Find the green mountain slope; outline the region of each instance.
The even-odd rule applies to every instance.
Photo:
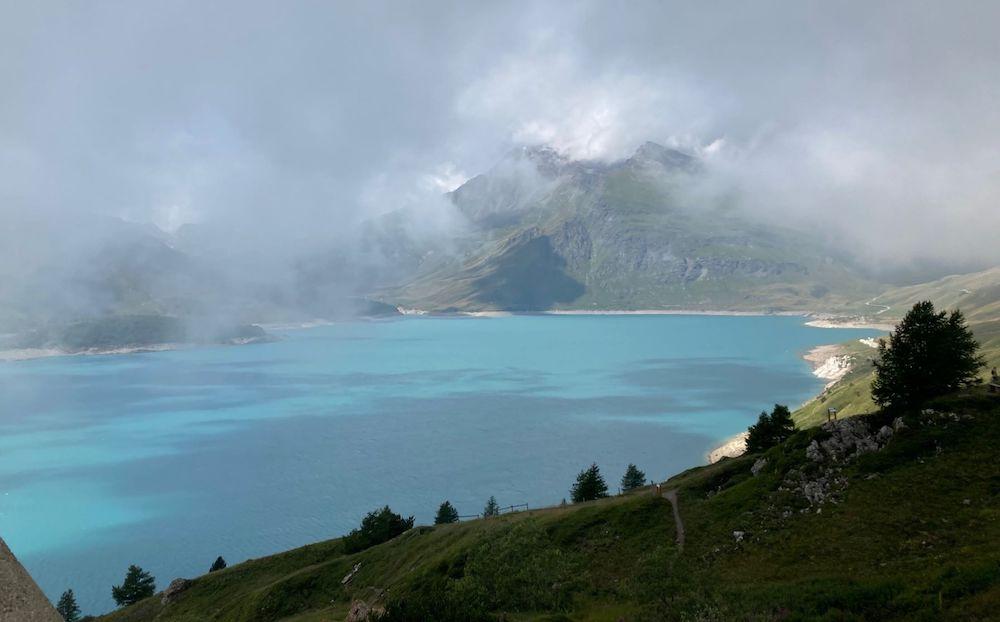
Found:
[[[871,306],[880,306],[878,321],[897,321],[916,301],[931,300],[938,309],[962,309],[988,363],[981,376],[986,380],[992,367],[1000,367],[1000,266],[975,273],[950,276],[927,283],[891,289],[873,300]],[[873,373],[871,362],[874,351],[857,343],[842,344],[845,352],[853,357],[854,367],[849,374],[793,414],[798,425],[816,425],[826,420],[827,408],[836,408],[843,417],[874,411],[875,407],[871,400],[870,389]]]
[[[676,490],[685,537],[683,549],[676,544],[677,532],[670,503],[650,488],[607,500],[435,527],[419,527],[381,545],[353,555],[344,554],[341,540],[330,540],[199,577],[165,602],[159,595],[102,618],[110,622],[222,620],[345,620],[351,610],[406,599],[411,613],[395,619],[600,621],[635,620],[990,620],[1000,604],[1000,477],[995,454],[1000,438],[1000,401],[978,390],[934,403],[935,413],[910,416],[900,422],[878,415],[843,421],[833,428],[804,430],[768,452],[692,469],[667,481],[663,488]]]
[[[456,255],[435,264],[410,283],[382,295],[402,305],[433,310],[458,309],[537,310],[555,308],[610,309],[671,308],[769,310],[837,310],[878,292],[860,273],[803,233],[753,220],[723,201],[696,199],[693,195],[702,177],[700,163],[692,157],[648,142],[629,159],[609,164],[570,161],[547,149],[516,150],[487,174],[477,176],[451,194],[454,203],[471,225]]]
[[[1000,266],[989,269],[972,273],[948,276],[931,282],[892,289],[878,297],[873,303],[890,307],[883,314],[898,318],[917,301],[930,300],[938,307],[952,309],[960,307],[970,322],[993,321],[1000,319]]]

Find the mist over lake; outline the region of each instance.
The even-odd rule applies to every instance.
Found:
[[[801,355],[813,346],[875,335],[874,331],[812,328],[792,317],[649,316],[538,316],[489,318],[417,318],[339,323],[315,328],[278,331],[285,338],[274,343],[110,356],[77,356],[0,363],[0,531],[51,599],[72,586],[85,613],[111,610],[110,588],[133,562],[152,572],[162,590],[173,578],[201,575],[218,555],[233,563],[343,534],[357,525],[366,512],[386,504],[426,525],[440,502],[448,498],[463,515],[479,513],[491,494],[504,506],[526,503],[533,507],[560,503],[577,472],[596,460],[613,489],[630,461],[657,480],[704,461],[704,454],[722,439],[742,430],[775,401],[795,407],[823,389]]]

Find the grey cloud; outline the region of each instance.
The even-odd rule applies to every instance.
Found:
[[[1000,49],[993,27],[1000,17],[996,3],[724,3],[710,6],[660,2],[502,3],[177,3],[10,3],[0,13],[0,215],[10,232],[27,217],[58,222],[97,213],[173,228],[189,220],[206,223],[222,257],[291,261],[298,252],[347,243],[358,220],[405,205],[422,213],[425,227],[453,226],[440,192],[493,164],[517,142],[547,142],[573,156],[603,159],[622,157],[647,138],[700,153],[710,162],[711,181],[700,197],[734,196],[748,209],[824,229],[870,261],[929,259],[977,263],[1000,261],[999,175]]]

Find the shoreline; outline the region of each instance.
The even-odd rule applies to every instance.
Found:
[[[82,350],[71,351],[54,348],[27,348],[0,350],[0,362],[14,362],[59,357],[88,356],[119,355],[173,351],[209,346],[239,346],[273,342],[279,339],[272,336],[265,338],[252,337],[248,338],[237,338],[226,342],[212,343],[170,343],[152,344],[137,346],[124,346],[112,348],[90,348]]]
[[[844,377],[851,369],[853,359],[840,344],[817,345],[801,357],[813,367],[813,375],[821,379],[828,381],[824,388],[828,388]]]
[[[104,349],[93,348],[77,351],[70,351],[53,348],[29,348],[0,350],[0,362],[12,362],[57,357],[84,356],[116,355],[127,354],[170,351],[196,346],[198,344],[166,343],[164,344],[154,344],[143,346],[130,346]]]
[[[767,311],[680,309],[555,309],[536,311],[481,310],[477,311],[454,311],[442,312],[419,309],[398,307],[401,316],[436,317],[505,317],[527,315],[577,316],[711,316],[736,317],[800,317],[806,319],[805,326],[821,328],[865,329],[889,332],[896,328],[893,323],[877,321],[866,316],[844,315],[814,311]]]
[[[705,456],[708,464],[713,464],[725,458],[733,458],[741,456],[746,450],[746,441],[748,436],[748,432],[744,431],[728,438],[720,444],[707,452]]]
[[[812,374],[816,377],[827,381],[822,391],[809,399],[803,405],[810,403],[846,376],[854,368],[853,361],[854,357],[849,353],[843,344],[822,344],[814,347],[800,357],[812,366]],[[743,432],[722,440],[705,454],[708,464],[713,464],[726,457],[737,457],[745,453],[745,447],[747,432]],[[871,338],[864,338],[859,341],[869,347],[877,347],[876,342]],[[842,324],[835,327],[844,327]]]
[[[895,324],[880,322],[872,322],[865,318],[856,318],[839,320],[835,318],[818,318],[806,322],[807,326],[819,328],[836,328],[859,329],[866,329],[890,332],[895,329]]]
[[[580,310],[548,310],[535,313],[545,315],[689,315],[712,316],[753,317],[777,316],[784,317],[809,317],[810,313],[806,312],[786,311],[776,312],[756,311],[718,310],[653,309],[627,310],[600,310],[582,309]]]

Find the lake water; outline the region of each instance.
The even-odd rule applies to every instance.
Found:
[[[0,533],[52,599],[71,586],[86,614],[112,609],[110,590],[133,562],[154,573],[160,590],[176,577],[202,575],[218,554],[233,563],[343,534],[357,525],[367,511],[385,505],[429,524],[440,502],[449,498],[462,515],[479,513],[491,494],[503,505],[527,503],[533,507],[559,503],[578,471],[596,461],[613,488],[631,461],[657,480],[700,462],[714,443],[745,428],[775,402],[798,405],[823,388],[800,356],[813,346],[874,335],[873,331],[811,328],[790,317],[651,316],[518,316],[499,318],[418,318],[346,323],[287,332],[279,343],[112,356],[72,357],[0,363]]]

